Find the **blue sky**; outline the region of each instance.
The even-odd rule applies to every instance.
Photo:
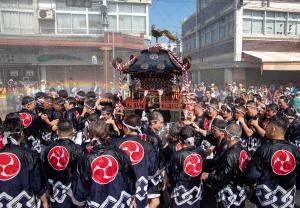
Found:
[[[166,29],[170,31],[176,35],[176,31],[180,36],[181,30],[181,24],[185,18],[189,17],[195,10],[196,6],[196,0],[152,0],[152,4],[150,6],[150,25],[155,24],[158,29],[162,30]]]

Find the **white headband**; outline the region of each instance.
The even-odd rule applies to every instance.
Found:
[[[136,126],[134,127],[125,123],[126,122],[122,121],[122,124],[128,128],[133,130],[137,130],[141,136],[142,133],[141,128],[142,127]]]
[[[184,140],[185,145],[186,144],[194,144],[195,140],[195,138],[194,137],[190,137]]]

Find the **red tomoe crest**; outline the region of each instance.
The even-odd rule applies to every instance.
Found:
[[[246,168],[248,160],[248,156],[246,151],[244,150],[243,149],[240,153],[239,162],[239,167],[240,171],[244,172]]]
[[[103,155],[94,159],[91,164],[92,178],[96,183],[101,184],[107,184],[113,181],[117,175],[119,170],[119,166],[117,161],[113,156],[109,155]]]
[[[136,165],[137,164],[143,159],[144,155],[144,150],[143,146],[139,143],[135,141],[126,141],[122,143],[119,148],[125,152],[129,157],[131,161],[132,165]]]
[[[196,154],[192,154],[188,156],[187,156],[184,161],[184,172],[188,175],[192,177],[196,177],[197,176],[202,172],[202,168],[203,160],[201,156],[202,155]]]
[[[286,150],[277,150],[273,155],[271,161],[271,165],[274,173],[278,175],[286,175],[294,171],[296,164],[294,155],[290,152]]]
[[[178,143],[175,148],[176,151],[178,151],[182,149],[183,148],[181,143]]]
[[[13,153],[3,152],[5,153],[0,153],[0,181],[6,181],[11,179],[18,175],[19,171],[20,171],[21,165],[19,158],[14,154]]]
[[[142,134],[141,136],[141,140],[146,141],[147,141],[147,135],[146,134]]]
[[[28,113],[19,113],[20,118],[23,124],[24,128],[28,128],[28,126],[32,123],[32,119],[33,120],[31,115]]]
[[[49,152],[47,156],[49,164],[53,167],[52,168],[58,171],[64,170],[68,165],[69,160],[69,156],[68,151],[65,147],[61,146],[54,146]]]

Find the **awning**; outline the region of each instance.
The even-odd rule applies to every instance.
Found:
[[[244,54],[249,55],[258,59],[261,61],[261,70],[266,70],[285,71],[300,71],[300,53],[292,52],[275,52],[255,51],[243,51]]]

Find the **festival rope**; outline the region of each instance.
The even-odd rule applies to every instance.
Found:
[[[136,57],[131,58],[128,62],[123,65],[120,63],[116,63],[116,66],[114,67],[119,73],[118,90],[118,98],[119,102],[117,103],[115,108],[114,111],[114,115],[121,109],[125,107],[123,106],[121,101],[122,99],[122,87],[123,75],[122,71],[123,73],[125,66],[128,66],[132,64],[136,59]]]

